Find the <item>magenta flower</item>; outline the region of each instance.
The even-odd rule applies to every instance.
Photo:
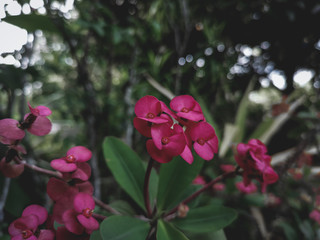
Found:
[[[65,224],[65,227],[71,232],[75,234],[82,234],[85,229],[87,233],[91,233],[93,231],[98,229],[99,228],[99,224],[97,220],[93,217],[92,218],[93,211],[95,207],[95,203],[91,195],[84,193],[78,193],[75,197],[73,203],[73,205],[74,209],[67,210],[63,215],[63,219]]]
[[[309,215],[309,218],[315,221],[319,224],[320,224],[320,211],[318,209],[314,209]]]
[[[267,153],[267,149],[265,145],[261,141],[257,139],[252,139],[246,144],[242,143],[238,144],[237,149],[237,154],[235,157],[236,161],[239,165],[244,171],[243,173],[243,177],[245,185],[248,185],[251,181],[251,179],[257,179],[262,185],[262,192],[264,192],[268,184],[272,184],[278,180],[278,176],[276,172],[270,167],[271,157],[265,153]]]
[[[85,162],[78,162],[77,164],[76,162],[77,168],[74,172],[64,172],[63,175],[63,179],[65,179],[67,181],[73,179],[78,179],[82,181],[86,181],[90,178],[91,174],[91,168],[89,164]]]
[[[7,139],[12,140],[18,140],[22,139],[25,135],[25,131],[19,128],[20,125],[18,121],[17,120],[6,118],[8,119],[4,119],[0,120],[0,136],[6,139],[3,140],[3,141]],[[5,142],[4,144],[6,144]]]
[[[217,183],[212,186],[212,187],[214,191],[220,191],[220,192],[225,190],[226,187],[225,184],[221,183]]]
[[[75,146],[68,150],[68,151],[65,157],[58,159],[52,160],[50,164],[52,168],[53,168],[61,172],[71,172],[76,171],[78,167],[76,163],[85,162],[89,160],[91,158],[92,154],[90,150],[82,146]]]
[[[242,193],[247,194],[255,193],[257,190],[257,186],[252,182],[247,185],[246,186],[244,182],[237,182],[236,185],[237,189]]]
[[[39,230],[38,226],[42,224],[47,220],[48,216],[47,210],[43,207],[38,205],[31,205],[24,209],[21,217],[16,220],[10,224],[8,231],[11,236],[13,240],[25,240],[23,239],[32,240],[54,240],[55,236],[52,230],[43,229]]]
[[[29,215],[27,216],[18,218],[9,225],[8,231],[12,238],[10,239],[15,240],[21,240],[25,239],[30,240],[35,240],[39,239],[35,236],[35,233],[39,225],[39,221],[37,216],[33,215]]]
[[[206,182],[203,176],[198,175],[192,182],[193,185],[205,185],[206,183]]]
[[[182,95],[176,97],[171,100],[170,105],[170,106],[173,110],[177,112],[177,116],[178,116],[185,119],[195,121],[197,122],[205,119],[201,109],[200,105],[198,103],[192,96],[188,95]]]
[[[86,193],[92,195],[94,190],[92,184],[89,182],[83,182],[77,183],[72,186],[71,186],[66,182],[56,178],[50,178],[50,179],[47,184],[47,193],[51,199],[55,201],[55,203],[53,209],[53,219],[57,222],[61,224],[64,224],[63,219],[62,217],[65,211],[66,211],[73,208],[73,202],[76,195],[80,192]]]
[[[29,113],[24,116],[24,120],[20,125],[22,129],[26,129],[32,134],[38,136],[43,136],[47,134],[51,131],[52,125],[51,121],[46,117],[50,115],[51,115],[51,110],[48,108],[44,106],[38,106],[34,108],[31,107],[30,103],[28,103],[28,106],[30,110],[30,113]]]
[[[159,100],[156,98],[152,96],[147,95],[138,100],[135,106],[135,113],[138,118],[149,122],[160,124],[160,123],[164,123],[168,121],[167,119],[160,116],[162,112],[161,104]]]
[[[190,129],[190,136],[192,140],[194,142],[193,146],[197,154],[201,157],[206,160],[211,160],[214,156],[214,154],[218,152],[218,139],[213,128],[209,123],[205,122],[199,122]]]
[[[152,126],[151,130],[152,140],[151,139],[147,141],[147,150],[151,157],[155,160],[161,163],[165,163],[171,161],[174,156],[180,155],[183,151],[185,147],[186,143],[182,127],[176,124],[171,128],[166,124],[158,124]]]

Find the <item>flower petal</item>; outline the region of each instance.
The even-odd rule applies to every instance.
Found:
[[[162,151],[157,148],[156,147],[152,139],[149,139],[146,144],[147,150],[147,151],[152,158],[158,162],[162,163],[166,163],[171,161],[173,157],[174,156],[170,156],[163,151]]]
[[[205,160],[207,160],[207,161],[212,159],[214,155],[213,151],[210,145],[206,143],[203,145],[201,145],[197,142],[196,141],[193,145],[194,148],[197,154]]]
[[[54,240],[55,238],[55,236],[54,231],[45,229],[41,230],[40,229],[40,233],[38,237],[38,240]]]
[[[141,119],[137,117],[135,117],[133,121],[134,126],[139,132],[141,134],[146,137],[152,138],[151,137],[151,123],[145,120]]]
[[[92,152],[87,148],[82,146],[77,146],[70,148],[67,153],[67,157],[68,155],[72,155],[76,158],[76,162],[84,162],[90,160],[92,156]]]
[[[77,168],[77,170],[72,173],[71,176],[72,179],[79,179],[83,181],[86,181],[90,178],[91,174],[91,168],[89,164],[85,162],[78,162],[77,164],[76,162]]]
[[[25,131],[19,128],[18,129],[19,122],[17,121],[18,120],[6,118],[8,119],[4,119],[0,120],[0,136],[4,137],[8,139],[18,140],[23,138],[25,135]]]
[[[90,195],[86,193],[79,193],[75,196],[73,204],[75,211],[79,212],[77,213],[82,213],[82,210],[88,208],[93,210],[95,207],[95,203],[91,195]]]
[[[50,164],[52,168],[54,168],[56,170],[63,172],[72,172],[76,170],[77,169],[77,165],[74,163],[67,163],[65,160],[61,159],[54,159],[56,160],[52,160]]]
[[[48,214],[47,210],[43,207],[39,205],[34,204],[32,205],[28,205],[30,206],[26,207],[22,213],[22,216],[28,216],[33,214],[33,215],[37,216],[39,221],[39,225],[43,224],[47,219],[48,218]]]
[[[159,114],[161,111],[161,106],[160,102],[157,98],[153,96],[147,95],[138,100],[135,106],[135,114],[140,118],[146,118],[149,113],[151,113],[155,116],[159,115]]]
[[[65,211],[62,217],[63,219],[64,224],[68,231],[72,232],[72,233],[80,235],[81,234],[84,232],[84,227],[78,222],[77,217],[78,213],[74,210],[72,209],[68,209],[70,210]]]
[[[90,217],[88,218],[81,214],[77,216],[78,221],[80,222],[82,226],[83,226],[87,229],[92,230],[97,230],[99,228],[99,224],[97,220],[92,217]]]
[[[52,126],[52,124],[50,120],[46,117],[42,116],[38,116],[34,122],[32,123],[31,127],[27,129],[31,134],[38,136],[43,136],[49,134],[51,130]]]
[[[5,158],[1,158],[3,159],[0,162],[0,170],[4,176],[9,178],[13,178],[17,177],[23,173],[24,169],[24,165],[23,163],[19,164],[13,163],[12,162],[6,163],[6,162]]]

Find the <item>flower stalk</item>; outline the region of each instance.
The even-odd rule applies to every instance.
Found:
[[[152,216],[152,211],[150,203],[149,190],[149,184],[151,172],[153,166],[154,160],[151,158],[150,157],[148,164],[145,175],[144,184],[144,199],[145,205],[147,212],[147,217],[151,218]]]

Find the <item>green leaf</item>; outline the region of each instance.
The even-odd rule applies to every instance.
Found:
[[[186,218],[175,219],[173,222],[176,226],[183,230],[184,230],[196,233],[210,232],[219,230],[229,225],[233,221],[237,218],[237,212],[233,209],[225,207],[219,206],[210,205],[203,207],[190,210]]]
[[[160,220],[158,223],[157,232],[157,240],[188,240],[188,238],[179,230],[170,223],[166,222]]]
[[[144,209],[143,187],[145,171],[141,160],[135,152],[128,146],[119,139],[112,137],[106,137],[103,143],[103,151],[106,162],[108,166],[116,180],[119,184],[135,201],[138,205]]]
[[[132,208],[130,204],[125,201],[121,200],[116,200],[118,201],[115,201],[109,204],[111,208],[112,207],[113,208],[122,214],[128,215],[132,215],[136,214],[135,210]]]
[[[283,221],[278,223],[277,222],[277,226],[281,227],[282,228],[287,239],[293,240],[297,240],[299,239],[298,235],[299,237],[298,233],[295,228],[291,226],[292,225],[287,223]]]
[[[94,231],[90,236],[90,240],[102,240],[102,238],[100,232],[101,231],[96,230],[98,231]]]
[[[4,19],[4,21],[12,24],[25,29],[29,32],[33,32],[37,30],[41,30],[49,32],[58,32],[56,27],[55,25],[47,15],[43,15],[32,14],[28,15],[9,16]]]
[[[138,240],[146,239],[150,227],[148,223],[135,218],[134,218],[127,216],[112,216],[107,218],[101,223],[100,228],[100,232],[103,240]]]
[[[186,233],[187,236],[191,239],[211,240],[227,240],[227,239],[223,230],[222,229],[214,232],[202,233]]]
[[[167,209],[176,205],[181,196],[185,190],[193,180],[197,176],[201,169],[204,162],[204,160],[199,157],[195,156],[194,161],[191,165],[186,162],[180,157],[175,157],[171,162],[167,163],[161,165],[159,176],[158,198],[158,209]]]

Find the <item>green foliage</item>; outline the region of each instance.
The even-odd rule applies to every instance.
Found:
[[[237,218],[237,213],[234,209],[219,206],[209,205],[210,206],[201,207],[190,210],[186,218],[176,219],[173,222],[176,226],[183,230],[192,232],[197,233],[201,233],[215,231],[219,230],[229,225],[233,221]]]
[[[101,223],[100,228],[100,232],[103,240],[130,240],[145,239],[148,233],[149,229],[149,225],[148,223],[135,218],[130,217],[126,216],[111,216],[106,219]]]
[[[141,208],[144,208],[143,191],[143,185],[145,172],[141,160],[135,152],[129,147],[120,140],[114,137],[106,137],[103,143],[103,150],[105,159],[108,167],[111,171],[116,180],[119,184],[136,202]]]
[[[158,209],[163,209],[161,210],[167,209],[174,206],[179,201],[181,196],[192,181],[199,173],[204,162],[204,160],[199,158],[200,157],[195,157],[194,161],[191,165],[186,162],[180,157],[175,157],[170,163],[162,164],[160,170],[159,175],[158,200],[157,205]]]
[[[33,14],[27,15],[9,16],[5,18],[5,21],[12,24],[20,27],[25,29],[29,32],[33,32],[37,30],[41,30],[47,32],[54,33],[58,33],[57,27],[56,26],[52,21],[49,16],[45,15],[38,15],[34,13]]]
[[[179,230],[172,224],[167,222],[161,221],[158,222],[157,233],[157,240],[188,240],[188,238]]]

